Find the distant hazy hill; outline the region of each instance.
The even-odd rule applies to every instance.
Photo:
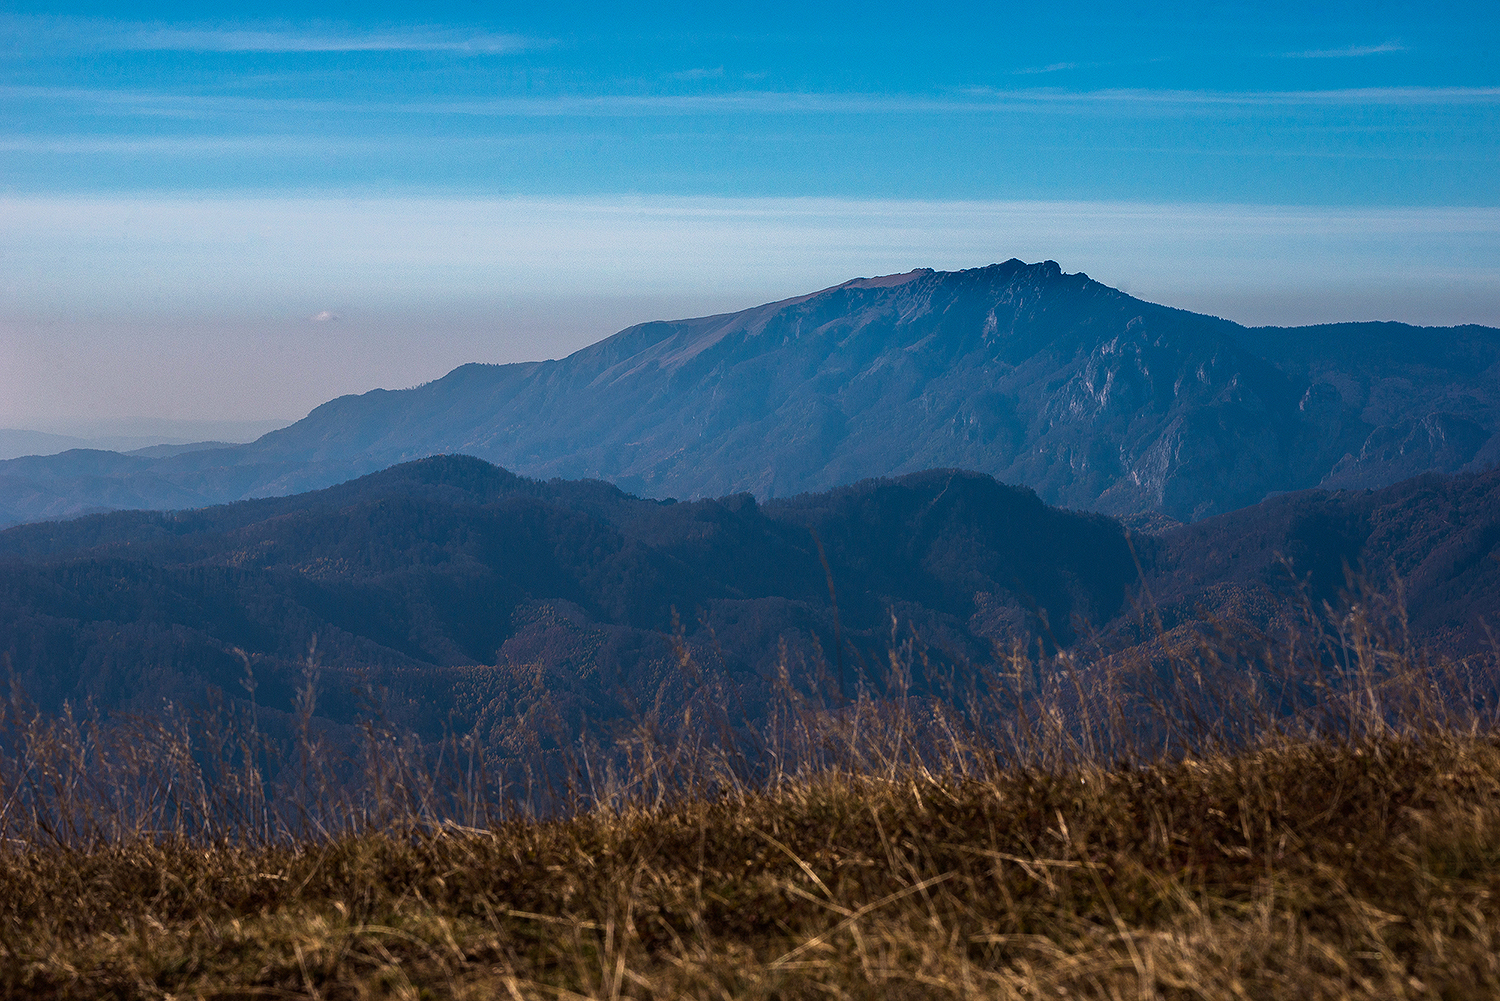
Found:
[[[85,447],[88,443],[83,439],[73,436],[55,434],[23,429],[7,429],[0,429],[0,460],[8,459],[27,455],[40,455],[53,454],[67,450]]]
[[[40,703],[139,708],[200,697],[206,682],[239,696],[249,660],[264,707],[288,709],[313,636],[324,673],[319,713],[345,721],[370,704],[424,732],[477,727],[500,742],[631,714],[704,696],[753,716],[784,649],[798,682],[834,690],[881,671],[892,636],[920,636],[939,662],[981,661],[1019,637],[1077,643],[1076,623],[1091,622],[1110,643],[1133,642],[1153,603],[1169,629],[1208,612],[1266,626],[1303,579],[1313,606],[1341,608],[1345,566],[1390,585],[1392,569],[1404,580],[1413,639],[1461,652],[1487,645],[1486,626],[1500,625],[1500,471],[1446,478],[1431,475],[1382,490],[1294,494],[1128,544],[1120,525],[1108,518],[1048,508],[1032,492],[971,473],[932,471],[759,504],[746,494],[682,504],[638,499],[602,482],[530,481],[468,457],[439,457],[410,463],[323,491],[182,513],[120,512],[0,531],[0,653]],[[705,696],[704,680],[682,666],[670,636],[676,633],[724,685]]]
[[[47,432],[30,429],[0,428],[0,460],[29,456],[47,456],[75,449],[89,449],[146,454],[158,457],[207,446],[249,442],[268,432],[293,422],[285,420],[188,420],[138,418],[72,422],[64,432]]]
[[[1184,522],[1252,504],[1269,494],[1318,486],[1377,487],[1423,472],[1486,467],[1500,456],[1500,330],[1480,327],[1423,328],[1381,323],[1248,329],[1226,321],[1147,303],[1057,266],[1012,261],[983,268],[864,279],[736,314],[634,326],[559,361],[496,366],[468,365],[417,389],[340,398],[249,445],[166,457],[105,458],[82,452],[0,463],[0,521],[26,521],[115,507],[174,508],[313,489],[435,452],[472,454],[529,476],[598,477],[647,496],[711,496],[748,491],[763,499],[936,467],[968,468],[1031,487],[1048,503],[1115,514],[1159,512]]]

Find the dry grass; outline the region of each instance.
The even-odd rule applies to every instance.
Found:
[[[1138,664],[1000,658],[984,699],[942,711],[901,683],[922,655],[909,644],[892,642],[893,697],[815,709],[791,689],[755,742],[742,730],[712,741],[684,728],[667,740],[645,729],[607,751],[579,748],[565,808],[539,820],[511,777],[461,740],[427,750],[372,730],[355,779],[314,733],[310,685],[296,748],[277,763],[242,722],[195,729],[162,721],[106,726],[13,711],[0,814],[11,850],[0,852],[0,973],[8,996],[147,998],[942,998],[1490,998],[1500,993],[1500,732],[1484,708],[1495,661],[1429,662],[1365,621],[1344,620],[1345,630],[1278,642],[1227,627],[1162,638]]]

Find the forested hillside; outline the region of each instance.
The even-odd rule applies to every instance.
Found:
[[[1156,625],[1169,630],[1212,616],[1229,616],[1251,628],[1275,628],[1299,602],[1325,616],[1360,598],[1345,591],[1356,578],[1404,600],[1414,640],[1459,653],[1483,648],[1500,608],[1500,474],[1419,478],[1382,491],[1306,492],[1154,535],[1131,535],[1115,520],[1047,507],[1032,492],[971,473],[932,471],[760,504],[748,493],[687,504],[638,499],[600,481],[535,481],[462,456],[424,459],[323,491],[184,512],[121,512],[0,532],[0,647],[29,695],[43,704],[150,710],[166,699],[201,699],[210,686],[243,700],[250,682],[261,705],[290,712],[313,645],[320,674],[319,714],[337,723],[376,708],[421,733],[479,729],[500,741],[550,728],[571,734],[587,719],[627,718],[654,705],[729,699],[738,718],[754,718],[781,663],[801,686],[839,695],[879,681],[892,644],[918,640],[934,678],[961,663],[983,663],[1015,641],[1083,652],[1147,642]]]

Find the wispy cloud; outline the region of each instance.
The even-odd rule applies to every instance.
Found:
[[[263,53],[377,52],[436,52],[494,54],[515,52],[537,47],[536,42],[518,35],[463,34],[441,29],[418,28],[399,31],[366,33],[330,31],[156,28],[138,30],[121,36],[117,41],[101,46],[115,49]]]
[[[1058,62],[1043,66],[1018,69],[1012,71],[1012,75],[1035,75],[1046,74],[1074,69],[1078,68],[1079,64],[1075,62]]]
[[[720,66],[713,68],[707,68],[699,67],[666,74],[666,78],[671,79],[692,81],[710,79],[722,79],[725,75],[724,67]]]
[[[1002,89],[978,88],[938,95],[761,91],[679,95],[659,94],[567,95],[389,101],[365,101],[249,97],[100,89],[0,86],[0,103],[9,100],[117,110],[125,115],[199,117],[229,114],[383,114],[503,117],[641,117],[686,115],[913,114],[991,113],[1011,109],[1055,110],[1124,107],[1146,110],[1192,107],[1315,107],[1500,105],[1500,87],[1387,87],[1292,91],[1221,91],[1122,89],[1080,91],[1057,88]]]
[[[1380,54],[1408,51],[1405,45],[1391,41],[1382,44],[1374,45],[1354,45],[1341,48],[1308,50],[1284,53],[1283,58],[1316,59],[1356,58]]]
[[[1085,91],[1045,88],[1009,90],[976,88],[953,94],[927,95],[863,93],[810,93],[755,91],[702,95],[582,95],[419,102],[384,106],[392,111],[525,117],[574,116],[626,117],[661,115],[729,114],[860,114],[987,113],[1006,109],[1129,106],[1141,107],[1246,106],[1500,105],[1500,87],[1393,87],[1306,91],[1214,91],[1115,89]]]
[[[974,87],[964,92],[972,99],[972,107],[984,108],[987,101],[995,105],[1028,103],[1055,106],[1070,104],[1091,105],[1142,105],[1177,106],[1206,105],[1233,106],[1290,106],[1449,105],[1500,104],[1500,87],[1371,87],[1322,90],[1274,91],[1228,91],[1161,89],[1105,89],[1089,91],[1046,89],[1006,90]]]
[[[292,135],[195,135],[179,136],[157,135],[46,135],[0,134],[0,152],[34,154],[79,155],[141,155],[192,156],[213,155],[243,157],[257,155],[319,154],[336,151],[368,153],[390,148],[391,142],[386,139]]]
[[[279,23],[207,24],[157,23],[81,18],[9,16],[0,16],[0,28],[16,47],[43,45],[54,49],[96,51],[162,51],[239,53],[437,52],[459,54],[504,54],[544,47],[547,42],[519,35],[419,25],[392,28],[360,29],[329,23]]]

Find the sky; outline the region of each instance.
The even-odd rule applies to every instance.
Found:
[[[419,384],[463,363],[556,358],[636,321],[733,310],[873,274],[1046,258],[1142,297],[1254,324],[1366,319],[1500,324],[1500,4],[713,4],[599,5],[485,4],[0,5],[0,426],[64,430],[92,422],[292,419],[339,394]]]

